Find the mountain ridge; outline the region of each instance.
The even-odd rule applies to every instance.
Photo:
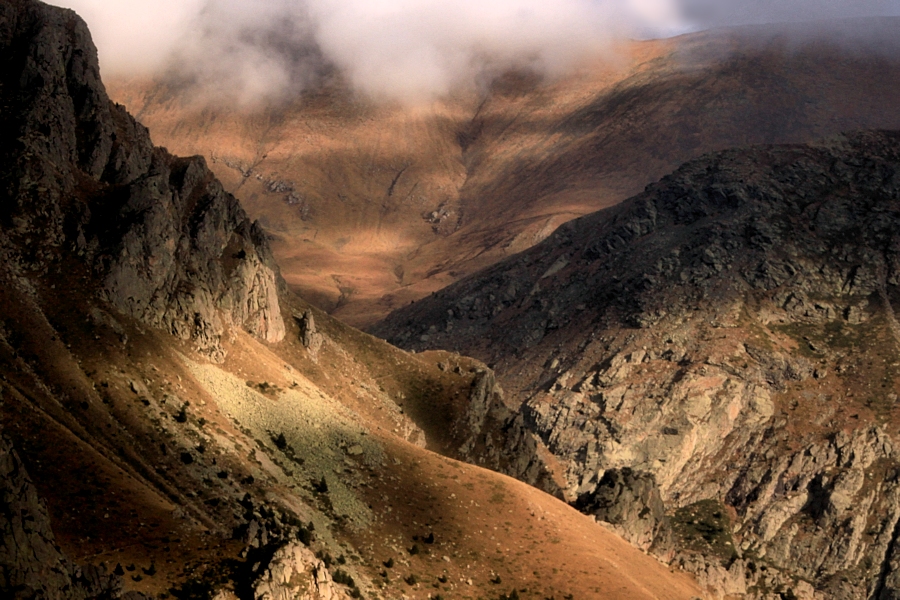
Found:
[[[791,592],[805,597],[890,598],[896,579],[895,558],[897,391],[895,373],[898,349],[894,311],[900,267],[896,234],[900,208],[900,133],[893,131],[850,134],[810,145],[766,146],[725,151],[692,161],[623,204],[566,224],[539,245],[395,313],[371,330],[402,347],[419,350],[438,346],[477,357],[493,367],[507,399],[486,404],[463,449],[470,457],[558,495],[667,561],[685,566],[724,593],[759,596],[798,579],[812,585]]]
[[[87,26],[74,13],[31,0],[0,3],[0,138],[0,454],[0,585],[12,598],[104,599],[178,598],[338,600],[356,598],[511,595],[589,595],[600,589],[614,597],[687,599],[703,593],[687,575],[667,569],[570,507],[520,482],[443,456],[450,442],[441,434],[488,371],[479,362],[442,352],[411,355],[338,322],[289,292],[279,276],[265,236],[197,157],[180,159],[153,145],[146,130],[106,96]]]
[[[480,94],[462,93],[425,107],[382,105],[359,98],[337,80],[286,104],[241,110],[192,103],[189,89],[167,85],[166,81],[111,81],[113,97],[140,112],[158,140],[180,152],[206,154],[213,169],[273,236],[273,248],[289,284],[324,309],[355,325],[368,325],[389,312],[540,241],[566,221],[622,201],[691,159],[707,152],[759,143],[808,142],[849,130],[900,127],[894,108],[900,101],[896,40],[900,18],[818,24],[815,32],[801,25],[752,27],[696,33],[673,39],[623,44],[612,59],[592,62],[568,76],[546,82],[528,73],[509,73],[497,79]]]

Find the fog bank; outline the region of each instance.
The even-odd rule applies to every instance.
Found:
[[[104,72],[115,75],[150,75],[175,72],[209,97],[246,103],[294,95],[336,67],[359,92],[377,98],[424,101],[443,95],[458,86],[468,86],[508,68],[528,68],[549,76],[561,74],[587,56],[608,52],[617,39],[669,34],[712,26],[900,14],[900,0],[864,0],[850,3],[836,0],[751,0],[746,2],[711,0],[508,0],[115,0],[57,0],[58,4],[73,8],[87,20],[98,46]]]

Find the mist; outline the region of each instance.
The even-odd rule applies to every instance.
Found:
[[[474,86],[493,75],[512,68],[529,69],[543,76],[559,76],[588,58],[612,54],[617,39],[657,37],[716,26],[900,14],[900,0],[864,0],[851,3],[837,0],[750,0],[557,0],[551,4],[543,0],[115,0],[57,0],[58,4],[73,8],[88,22],[100,54],[104,74],[136,76],[176,75],[207,98],[245,104],[291,97],[318,83],[330,73],[339,72],[358,92],[372,98],[417,102],[428,101],[458,89]]]

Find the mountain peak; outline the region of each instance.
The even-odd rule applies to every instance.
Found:
[[[279,276],[263,233],[249,221],[239,203],[222,189],[202,158],[177,159],[152,145],[147,129],[110,100],[100,79],[97,53],[84,22],[71,11],[52,9],[35,2],[19,1],[2,6],[2,103],[4,107],[0,131],[2,203],[3,243],[8,253],[23,247],[22,268],[39,269],[58,268],[64,250],[74,249],[86,269],[103,281],[103,297],[125,313],[197,343],[210,356],[222,359],[220,340],[226,326],[244,327],[266,341],[278,341],[284,337],[284,325],[278,302]]]

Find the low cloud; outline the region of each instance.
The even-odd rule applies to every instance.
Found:
[[[98,46],[104,71],[115,75],[176,75],[210,97],[245,103],[290,97],[337,69],[359,92],[377,98],[426,101],[510,68],[526,68],[551,76],[565,72],[584,58],[608,52],[618,38],[650,36],[721,25],[900,14],[900,0],[866,0],[851,3],[837,0],[759,0],[723,2],[719,0],[520,0],[115,0],[56,0],[80,13],[88,22]]]

